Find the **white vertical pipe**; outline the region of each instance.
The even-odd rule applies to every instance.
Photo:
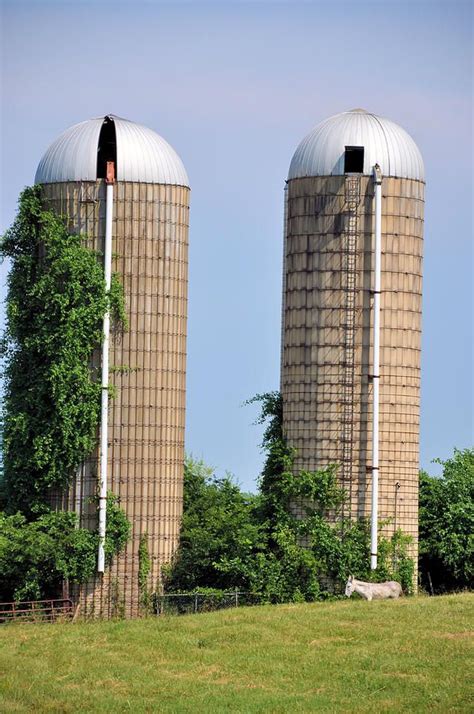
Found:
[[[280,392],[283,393],[283,381],[282,383],[285,348],[285,313],[286,291],[286,260],[287,242],[288,204],[288,185],[286,182],[284,189],[284,204],[283,227],[283,241],[282,274],[282,301],[281,320],[280,363]]]
[[[377,568],[378,542],[378,492],[379,470],[379,409],[380,365],[380,307],[381,285],[381,234],[382,212],[381,208],[382,200],[382,176],[379,165],[377,164],[373,167],[374,187],[375,238],[374,253],[374,284],[373,293],[374,297],[373,306],[373,415],[372,428],[372,489],[371,512],[371,555],[370,566],[373,571]]]
[[[107,481],[108,435],[108,410],[109,354],[110,316],[110,309],[108,306],[103,319],[102,367],[101,380],[101,417],[100,440],[100,468],[99,491],[99,539],[97,571],[103,574],[105,567],[105,553],[104,549],[106,529]],[[108,295],[111,287],[112,241],[112,231],[114,188],[112,175],[111,180],[107,179],[106,192],[106,214],[104,260],[104,271],[105,287]]]

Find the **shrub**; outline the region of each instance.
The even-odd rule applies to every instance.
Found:
[[[432,580],[433,586],[439,591],[463,588],[472,588],[474,583],[474,449],[455,450],[452,458],[445,461],[439,461],[443,466],[442,477],[432,477],[422,471],[420,475],[420,509],[419,520],[420,569],[423,585],[428,589],[428,572]]]

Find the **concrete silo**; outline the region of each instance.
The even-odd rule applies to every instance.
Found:
[[[109,490],[116,494],[132,525],[132,536],[125,552],[116,558],[111,567],[103,566],[100,551],[97,576],[74,594],[86,614],[108,616],[119,611],[130,617],[139,613],[140,597],[138,578],[140,538],[146,537],[151,564],[148,586],[156,589],[161,565],[170,559],[177,544],[181,517],[184,449],[189,188],[187,173],[175,151],[154,131],[127,120],[111,115],[86,121],[69,128],[49,147],[38,167],[35,182],[42,184],[47,206],[68,218],[71,231],[82,234],[86,245],[104,254],[105,272],[116,271],[123,284],[130,329],[119,335],[110,334],[110,342],[94,360],[103,365],[103,385],[112,384],[116,394],[112,400],[103,399],[101,447],[82,464],[67,494],[56,499],[56,507],[79,512],[81,525],[94,530],[99,526],[95,497]],[[104,503],[102,499],[99,518],[103,530]]]
[[[424,170],[421,155],[412,138],[397,124],[358,108],[332,117],[318,125],[298,146],[291,163],[285,194],[285,232],[281,382],[284,434],[296,451],[295,469],[315,470],[332,463],[339,464],[339,478],[348,495],[345,515],[372,517],[372,568],[376,560],[376,523],[390,518],[387,533],[398,527],[414,537],[412,555],[417,555],[422,264],[424,191]]]

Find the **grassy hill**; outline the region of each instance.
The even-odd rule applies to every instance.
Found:
[[[474,593],[432,598],[425,597],[368,603],[358,600],[320,604],[287,605],[246,608],[192,616],[151,618],[142,620],[50,625],[11,625],[0,627],[0,711],[5,712],[206,712],[278,713],[283,712],[473,712],[473,667]]]

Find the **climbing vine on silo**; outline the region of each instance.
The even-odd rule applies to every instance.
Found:
[[[40,186],[24,189],[20,197],[18,214],[12,226],[2,238],[1,256],[10,260],[7,301],[7,323],[2,342],[5,371],[5,396],[3,412],[4,501],[10,516],[1,514],[4,536],[0,544],[0,592],[6,599],[49,596],[65,577],[72,583],[87,580],[95,569],[99,533],[78,527],[76,513],[53,513],[46,502],[50,488],[60,492],[66,488],[78,466],[96,447],[100,408],[100,382],[91,357],[102,341],[102,321],[108,306],[118,329],[126,327],[123,289],[117,277],[113,276],[111,291],[107,294],[99,255],[83,246],[82,237],[68,233],[64,220],[43,207]],[[130,524],[113,494],[107,496],[106,561],[110,562],[115,554],[122,550],[129,538]]]
[[[146,532],[140,536],[139,548],[138,552],[139,558],[138,581],[140,596],[140,605],[145,612],[149,610],[150,606],[150,593],[147,586],[148,582],[148,577],[151,570],[151,564],[148,546],[148,534]]]
[[[106,293],[102,268],[96,254],[84,246],[80,236],[68,233],[64,220],[43,207],[40,186],[24,189],[20,198],[17,219],[3,237],[2,256],[11,260],[8,282],[7,311],[7,326],[3,341],[5,365],[4,440],[4,458],[7,506],[9,511],[20,510],[28,514],[37,509],[50,488],[65,489],[79,463],[95,448],[100,412],[100,383],[91,364],[92,353],[102,342],[102,319],[109,303],[113,316],[120,321],[124,320],[123,290],[115,277],[110,294]]]

